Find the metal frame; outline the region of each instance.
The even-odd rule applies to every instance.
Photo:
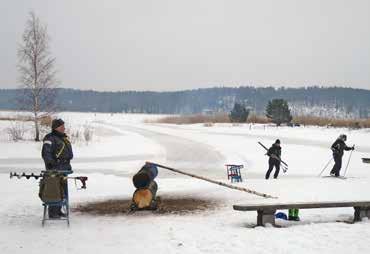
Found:
[[[42,203],[43,209],[43,213],[42,224],[43,228],[45,224],[45,221],[61,221],[65,220],[67,223],[68,228],[70,226],[69,213],[70,215],[69,206],[69,197],[68,184],[68,180],[66,180],[65,188],[64,193],[65,193],[65,197],[60,201],[52,202],[44,202]],[[48,207],[52,207],[53,206],[60,206],[65,209],[66,217],[64,218],[48,218]],[[66,176],[67,175],[73,173],[72,171],[58,171],[55,173],[59,173]],[[50,173],[52,172],[45,171],[41,171],[44,173]]]
[[[230,182],[241,182],[243,181],[241,173],[241,169],[245,167],[242,165],[230,164],[226,164],[227,174],[228,179],[232,181]]]

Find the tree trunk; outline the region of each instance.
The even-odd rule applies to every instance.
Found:
[[[38,136],[40,136],[39,125],[37,115],[34,120],[35,126],[35,141],[38,141],[36,142],[40,141],[40,137]]]
[[[140,188],[135,191],[133,195],[133,202],[139,210],[140,209],[151,209],[156,208],[152,206],[155,199],[158,187],[156,182],[155,181],[151,181],[148,186],[144,188]]]

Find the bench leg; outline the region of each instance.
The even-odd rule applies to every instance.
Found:
[[[271,225],[275,226],[275,214],[276,210],[258,210],[257,213],[257,226],[265,226],[266,223],[270,223]]]
[[[357,222],[362,220],[362,218],[369,218],[370,220],[370,207],[354,207],[355,212],[354,213],[354,222]]]

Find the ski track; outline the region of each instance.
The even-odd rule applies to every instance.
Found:
[[[107,126],[112,126],[121,130],[127,131],[139,134],[153,141],[161,146],[165,151],[164,158],[157,163],[168,163],[175,167],[181,167],[181,168],[189,171],[196,172],[200,170],[204,173],[210,172],[215,173],[215,168],[219,168],[225,161],[225,157],[220,152],[216,151],[213,147],[203,143],[181,137],[182,136],[176,136],[153,130],[149,130],[141,127],[129,125],[115,124],[110,124]],[[220,171],[218,175],[224,175],[224,171]],[[166,170],[163,175],[167,175]],[[173,173],[169,173],[170,175],[174,175]]]

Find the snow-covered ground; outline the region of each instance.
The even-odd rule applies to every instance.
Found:
[[[38,181],[22,179],[9,180],[9,171],[29,172],[43,169],[43,163],[40,158],[41,144],[30,141],[9,142],[5,131],[12,123],[0,120],[0,140],[1,144],[0,165],[0,196],[2,200],[0,208],[0,253],[43,253],[49,251],[56,253],[136,253],[145,251],[159,253],[369,253],[370,225],[368,221],[352,224],[336,222],[353,218],[353,208],[309,209],[300,211],[301,222],[278,221],[282,228],[264,227],[254,227],[256,220],[256,212],[237,212],[232,209],[233,204],[261,203],[290,201],[295,202],[349,200],[370,200],[370,165],[362,163],[361,157],[370,157],[369,129],[355,130],[313,127],[274,127],[266,125],[241,125],[217,124],[212,127],[206,127],[201,124],[189,125],[171,125],[146,123],[146,121],[162,116],[126,114],[64,113],[58,116],[63,118],[71,131],[88,126],[94,130],[92,142],[75,142],[74,147],[75,158],[72,164],[76,175],[88,175],[88,190],[80,191],[70,185],[71,206],[89,201],[116,198],[131,198],[134,188],[130,178],[147,160],[181,169],[217,180],[227,181],[224,164],[239,163],[246,167],[241,171],[245,182],[236,185],[277,196],[277,200],[266,199],[166,171],[161,169],[157,178],[160,196],[196,197],[216,200],[222,205],[209,211],[178,215],[163,215],[147,213],[130,216],[95,216],[76,213],[71,213],[71,227],[67,228],[64,222],[48,223],[45,228],[41,227],[42,206],[37,196]],[[316,177],[331,157],[330,146],[340,133],[348,134],[348,145],[356,144],[347,172],[348,180]],[[264,177],[267,167],[267,158],[258,141],[270,146],[277,137],[282,141],[282,157],[290,165],[287,174],[281,172],[279,179],[266,181]],[[349,157],[348,151],[343,158],[343,174]],[[0,116],[11,115],[13,112],[0,112]]]

